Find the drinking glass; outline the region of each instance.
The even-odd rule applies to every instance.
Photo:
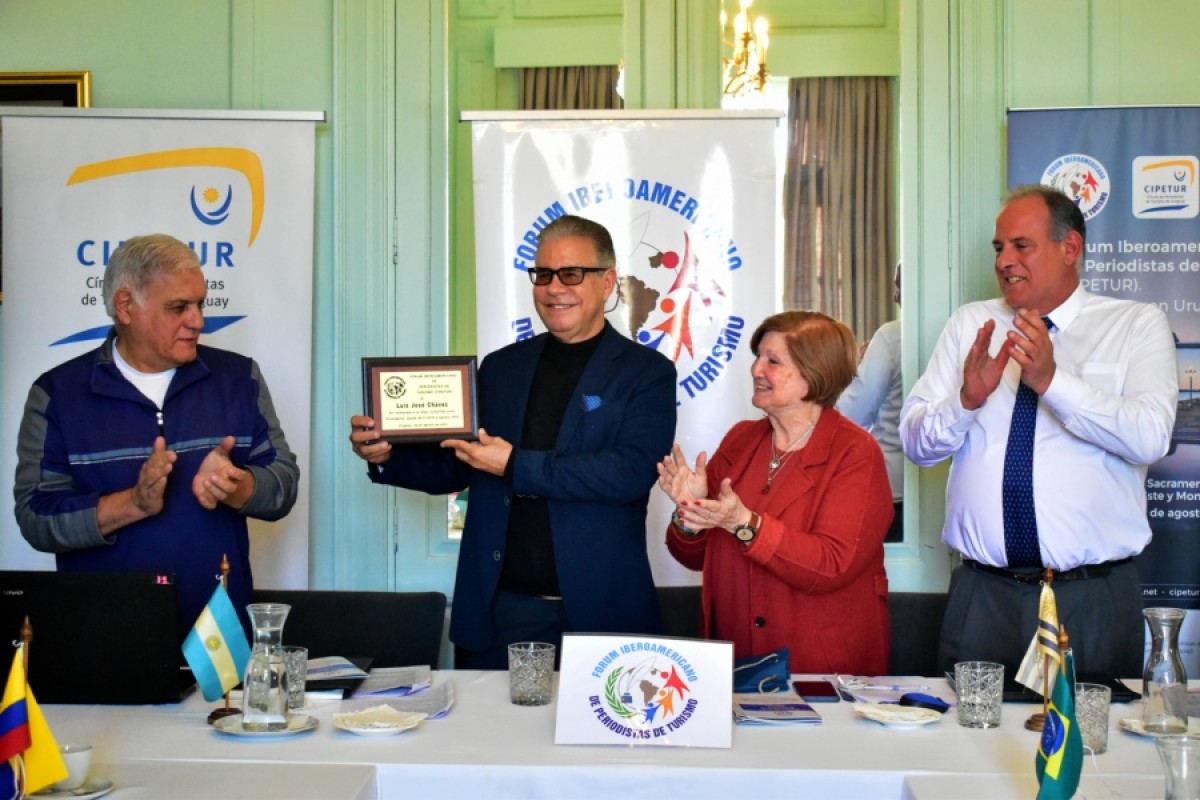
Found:
[[[1200,800],[1200,737],[1193,735],[1167,735],[1155,737],[1155,744],[1164,768],[1166,787],[1166,800]]]
[[[290,712],[300,711],[306,704],[305,692],[308,656],[308,649],[303,646],[283,646],[284,662],[287,679],[287,690],[288,708]]]
[[[510,686],[510,697],[513,704],[527,706],[537,706],[549,704],[551,698],[552,680],[555,656],[555,645],[541,642],[520,642],[510,644],[508,650]]]
[[[1111,701],[1111,688],[1100,684],[1084,683],[1077,683],[1075,696],[1076,718],[1079,725],[1084,748],[1094,754],[1103,754],[1107,748]]]
[[[957,717],[960,725],[971,728],[985,728],[998,727],[1000,723],[1004,668],[1002,664],[982,661],[959,662],[955,666],[955,677],[957,701]]]

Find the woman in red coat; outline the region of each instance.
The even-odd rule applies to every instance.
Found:
[[[678,443],[658,467],[659,485],[677,506],[667,533],[667,548],[684,567],[703,571],[703,629],[705,637],[732,641],[737,659],[788,647],[792,673],[880,675],[888,670],[889,626],[883,540],[893,516],[891,493],[881,449],[871,435],[835,410],[834,402],[856,373],[856,344],[848,327],[818,312],[790,311],[767,318],[751,337],[753,402],[766,418],[735,424],[710,460],[703,451],[690,467]]]

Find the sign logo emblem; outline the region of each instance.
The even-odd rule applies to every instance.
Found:
[[[698,677],[687,660],[676,651],[647,643],[630,643],[611,651],[599,660],[591,674],[601,681],[602,690],[588,699],[590,710],[597,722],[617,735],[632,739],[648,739],[661,737],[683,727],[696,711],[699,702],[692,694],[691,686]]]
[[[1197,175],[1200,170],[1200,160],[1190,155],[1172,156],[1141,156],[1134,158],[1132,166],[1132,209],[1135,219],[1188,219],[1200,216],[1200,187],[1197,182]]]
[[[1059,190],[1073,199],[1083,214],[1085,221],[1091,220],[1101,212],[1107,203],[1111,193],[1111,182],[1108,172],[1099,161],[1086,154],[1073,153],[1061,156],[1053,161],[1043,172],[1041,183]]]

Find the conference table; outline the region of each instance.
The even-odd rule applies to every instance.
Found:
[[[86,742],[94,747],[92,775],[113,781],[112,798],[311,798],[357,800],[384,798],[647,798],[680,797],[896,798],[922,800],[1031,798],[1037,793],[1034,765],[1038,736],[1022,726],[1037,705],[1005,704],[1000,728],[975,730],[958,726],[953,709],[935,724],[909,729],[887,728],[856,715],[848,702],[820,704],[821,726],[734,726],[731,749],[679,748],[627,745],[554,745],[555,706],[519,707],[509,703],[507,672],[438,671],[433,682],[452,681],[456,702],[448,715],[392,737],[362,737],[334,728],[331,717],[344,706],[337,700],[310,700],[307,712],[319,721],[314,731],[278,738],[237,737],[219,733],[205,722],[212,705],[195,693],[179,704],[154,706],[46,705],[44,711],[59,743]],[[1140,717],[1141,702],[1112,705],[1108,753],[1085,757],[1079,798],[1163,798],[1165,782],[1153,740],[1120,730],[1119,719]],[[943,678],[887,678],[890,682],[948,692]]]

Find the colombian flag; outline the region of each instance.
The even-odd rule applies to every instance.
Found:
[[[1074,704],[1075,678],[1072,652],[1068,649],[1062,656],[1060,671],[1051,693],[1045,725],[1036,756],[1036,772],[1040,787],[1036,800],[1068,800],[1076,793],[1082,768],[1083,751],[1081,735],[1076,723]]]
[[[186,638],[183,647],[183,653],[207,701],[217,700],[241,681],[249,656],[249,646],[243,629],[224,585],[218,582],[217,589]]]
[[[26,685],[22,646],[17,648],[0,707],[0,798],[18,798],[22,796],[18,778],[24,771],[24,793],[33,793],[67,777],[67,771],[56,743],[30,688]]]

